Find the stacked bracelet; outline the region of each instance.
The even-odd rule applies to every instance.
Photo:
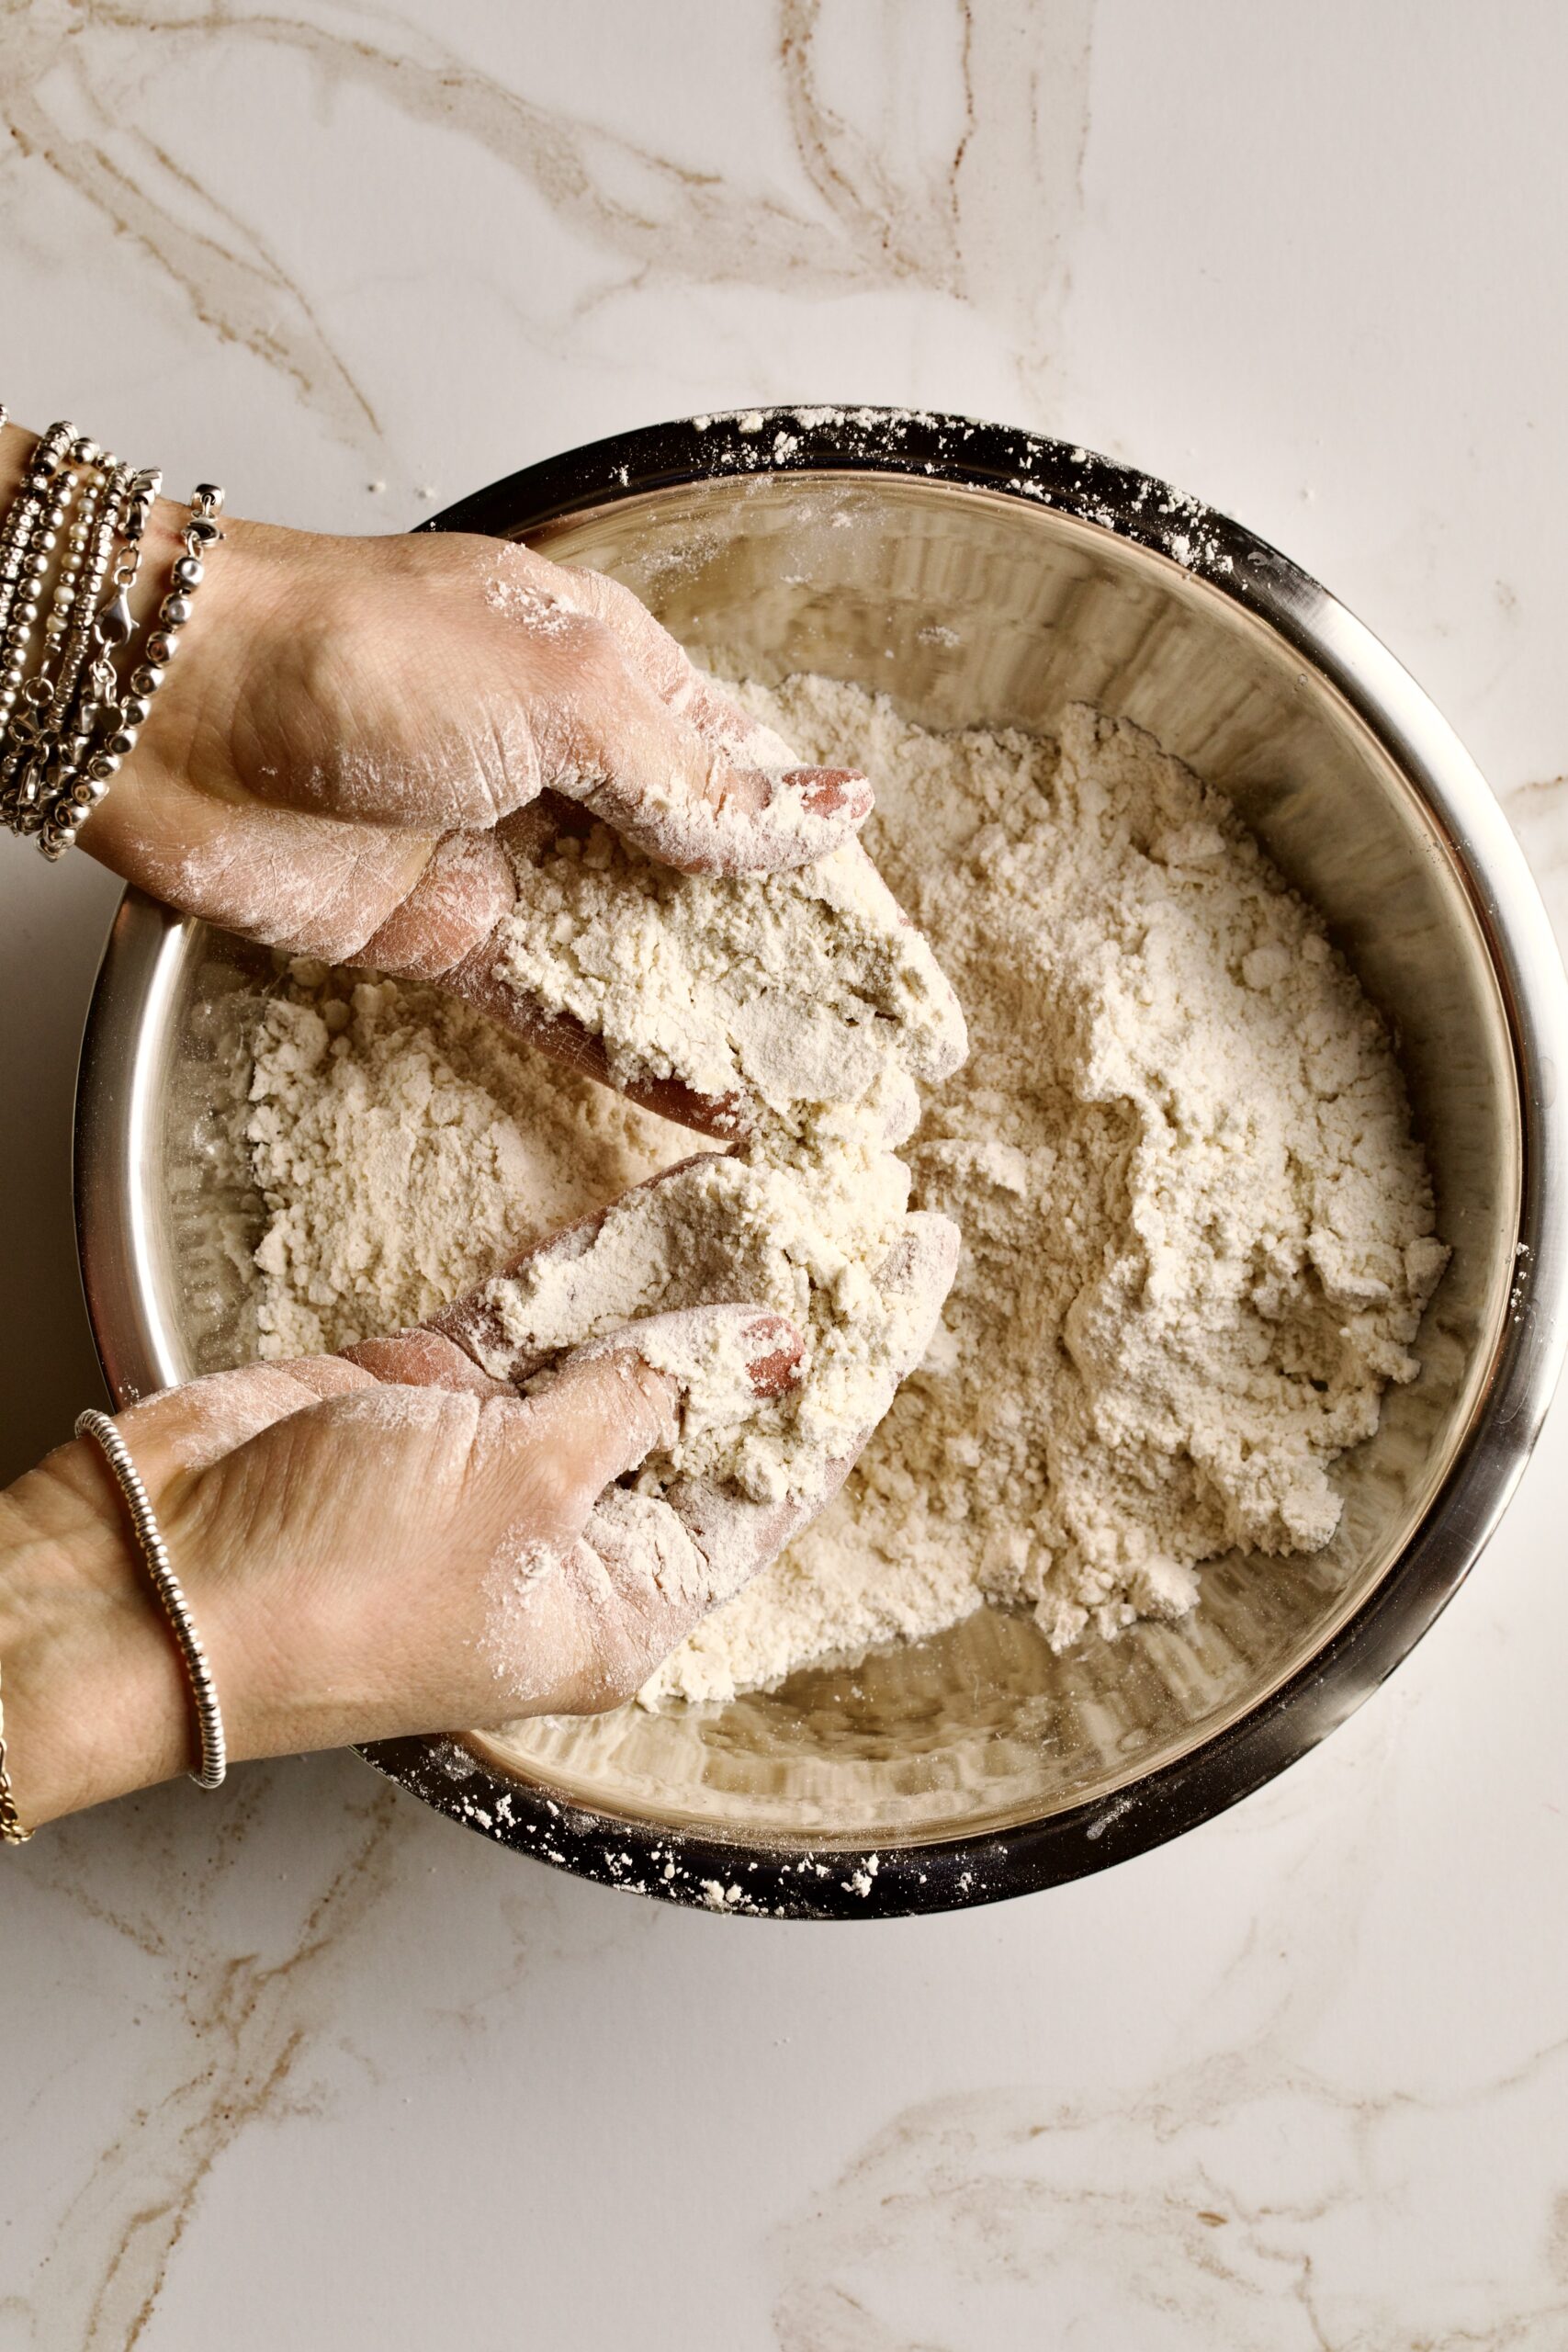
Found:
[[[162,484],[156,470],[128,469],[64,421],[51,427],[32,453],[24,481],[0,526],[0,825],[36,838],[45,857],[56,860],[70,844],[135,744],[203,579],[207,551],[217,539],[224,493],[213,484],[198,484],[168,586],[138,652],[130,596],[139,576],[145,531]]]
[[[8,1772],[4,1731],[4,1712],[0,1706],[0,1843],[20,1845],[29,1841],[34,1833],[24,1826],[17,1814]]]

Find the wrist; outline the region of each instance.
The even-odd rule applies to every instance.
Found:
[[[240,797],[233,756],[237,715],[253,666],[263,658],[311,536],[224,516],[220,537],[205,554],[205,575],[186,628],[164,639],[173,649],[155,662],[164,673],[126,765],[80,837],[100,857],[117,830],[102,822],[118,799],[142,798],[153,810],[169,792],[194,784],[220,801]],[[143,649],[159,634],[159,608],[170,592],[175,562],[186,553],[184,535],[192,516],[187,503],[164,496],[155,502],[144,533],[141,567],[129,600],[133,626],[132,646]]]
[[[44,737],[45,749],[70,737],[74,718],[106,695],[91,668],[105,651],[90,623],[118,602],[130,619],[111,622],[107,718],[75,778],[121,798],[120,761],[134,772],[130,797],[142,803],[117,822],[98,808],[66,806],[64,826],[44,807],[43,844],[51,855],[74,837],[129,880],[157,884],[142,868],[158,845],[164,803],[193,781],[221,801],[244,797],[234,789],[231,736],[243,673],[262,635],[271,594],[310,536],[227,521],[220,528],[207,505],[198,518],[186,501],[164,496],[138,514],[135,535],[125,513],[97,504],[113,481],[123,487],[134,478],[92,442],[51,442],[51,474],[56,486],[77,471],[77,505],[69,506],[69,489],[51,488],[40,526],[35,469],[42,436],[9,423],[0,432],[0,517],[11,514],[17,494],[31,488],[34,538],[26,545],[32,634],[6,641],[20,662],[32,664],[18,742],[59,683]],[[185,600],[195,627],[187,638],[177,618],[163,616],[172,597]],[[222,560],[175,575],[183,558],[219,553]],[[68,633],[89,620],[86,645]]]
[[[0,1641],[8,1768],[18,1814],[28,1828],[172,1776],[184,1767],[189,1751],[188,1707],[182,1669],[152,1595],[147,1589],[112,1481],[97,1478],[87,1447],[73,1442],[0,1496]]]
[[[196,1765],[199,1746],[185,1662],[137,1544],[120,1489],[96,1444],[73,1440],[0,1496],[0,1649],[7,1768],[18,1816],[32,1830],[58,1817],[177,1777]],[[330,1628],[317,1628],[297,1609],[276,1610],[231,1559],[211,1509],[211,1482],[175,1466],[152,1444],[132,1447],[215,1677],[231,1761],[343,1742],[357,1735],[365,1702],[331,1673],[321,1686],[320,1660],[334,1656]]]

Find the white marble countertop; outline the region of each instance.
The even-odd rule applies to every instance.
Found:
[[[220,1802],[176,1788],[43,1836],[0,1872],[0,2346],[189,2348],[694,2346],[739,2352],[986,2352],[1021,2343],[1106,2352],[1371,2352],[1568,2344],[1568,1787],[1565,1399],[1499,1537],[1422,1648],[1341,1733],[1260,1795],[1189,1838],[1067,1891],[963,1917],[836,1929],[731,1923],[613,1894],[495,1853],[337,1758],[243,1771]],[[402,527],[468,488],[596,434],[665,415],[779,398],[929,403],[1061,433],[1176,480],[1286,548],[1382,634],[1454,721],[1502,797],[1568,933],[1568,470],[1562,451],[1564,12],[1542,0],[1484,10],[1275,0],[688,0],[196,6],[183,0],[14,0],[0,15],[2,395],[29,421],[69,410],[120,447],[226,483],[236,510],[344,530]],[[84,860],[54,873],[0,840],[0,1182],[7,1338],[0,1473],[22,1468],[96,1392],[69,1227],[68,1122],[76,1037],[115,887]]]

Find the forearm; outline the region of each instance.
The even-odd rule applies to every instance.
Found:
[[[19,1817],[28,1828],[178,1776],[197,1761],[191,1690],[175,1637],[136,1544],[125,1501],[98,1446],[80,1439],[62,1447],[0,1496],[0,1672],[8,1772]],[[211,1521],[199,1475],[178,1466],[180,1440],[171,1446],[143,1424],[137,1432],[137,1459],[216,1679],[231,1761],[342,1745],[389,1727],[377,1656],[343,1655],[330,1611],[317,1611],[299,1589],[281,1595],[265,1571],[247,1576],[244,1543]],[[308,1552],[309,1488],[302,1489],[290,1566]],[[326,1385],[361,1378],[343,1366]],[[166,1400],[177,1419],[184,1390]]]

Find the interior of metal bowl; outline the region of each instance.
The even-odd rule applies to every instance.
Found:
[[[861,682],[930,728],[1001,724],[1048,732],[1077,698],[1135,721],[1231,797],[1286,874],[1317,906],[1395,1030],[1452,1257],[1420,1340],[1422,1378],[1388,1397],[1378,1436],[1338,1465],[1344,1521],[1328,1550],[1298,1559],[1231,1556],[1207,1566],[1196,1612],[1055,1657],[1030,1621],[985,1608],[942,1637],[718,1706],[537,1724],[469,1747],[490,1769],[615,1821],[767,1848],[886,1849],[995,1835],[1113,1795],[1213,1739],[1303,1669],[1389,1574],[1434,1503],[1478,1410],[1506,1312],[1518,1220],[1522,1136],[1512,1043],[1484,927],[1448,831],[1379,737],[1288,634],[1168,557],[1049,505],[939,480],[829,471],[694,481],[618,496],[527,534],[552,557],[604,570],[636,590],[685,644],[771,681],[804,668]],[[254,953],[193,925],[169,925],[154,995],[165,1048],[126,1111],[141,1174],[126,1282],[158,1327],[166,1378],[218,1367],[246,1351],[243,1241],[256,1204],[215,1179],[205,1135],[236,1081],[229,1000],[257,977]]]
[[[1519,1175],[1511,1051],[1490,960],[1460,874],[1413,789],[1344,702],[1269,628],[1169,561],[1061,514],[923,481],[763,478],[704,483],[616,503],[534,537],[550,555],[609,571],[637,591],[682,640],[771,680],[810,668],[887,692],[906,713],[931,728],[998,723],[1050,732],[1066,704],[1082,699],[1134,720],[1232,797],[1291,879],[1316,902],[1397,1033],[1454,1260],[1427,1321],[1420,1382],[1388,1399],[1378,1438],[1341,1464],[1344,1521],[1324,1554],[1284,1561],[1239,1555],[1209,1566],[1196,1614],[1055,1657],[1031,1621],[985,1610],[938,1639],[717,1707],[657,1716],[634,1709],[595,1724],[536,1724],[488,1752],[588,1802],[688,1826],[871,1842],[993,1831],[1111,1792],[1205,1737],[1295,1671],[1389,1567],[1438,1487],[1476,1400],[1508,1292]]]

